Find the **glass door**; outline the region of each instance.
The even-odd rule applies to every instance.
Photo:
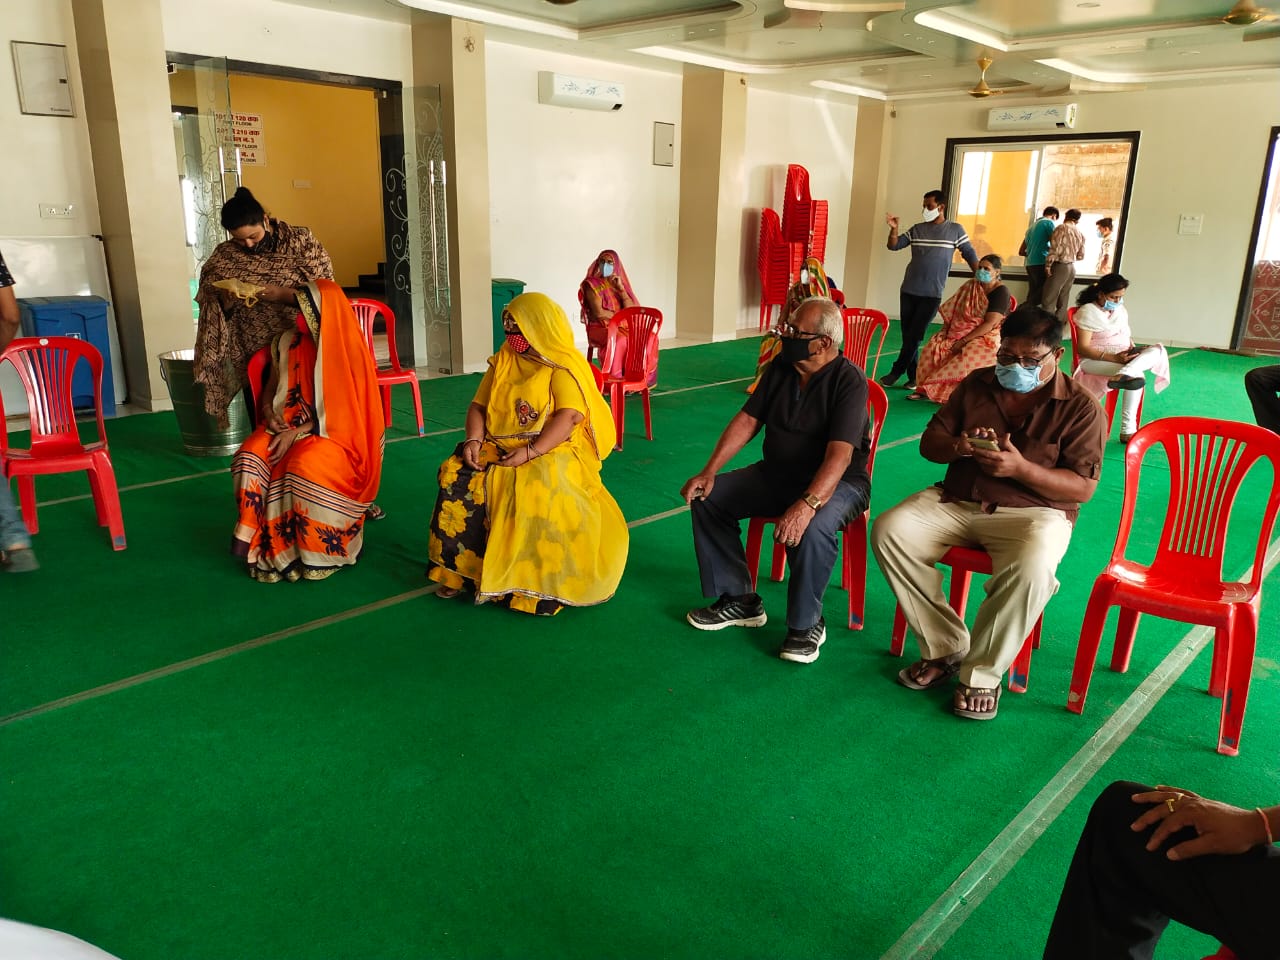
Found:
[[[226,60],[222,58],[201,58],[188,65],[179,65],[170,79],[171,97],[174,112],[175,144],[187,242],[190,255],[189,284],[193,300],[201,268],[216,246],[227,237],[220,223],[221,206],[240,184],[240,159],[232,136],[230,92]]]
[[[425,361],[435,372],[452,373],[451,330],[451,300],[447,182],[441,88],[437,86],[412,88],[415,149],[405,162],[414,164],[411,180],[416,188],[416,204],[412,207],[411,228],[415,230],[421,249],[421,288],[425,319]]]
[[[1233,345],[1235,349],[1268,354],[1280,354],[1280,127],[1272,127],[1255,221],[1251,252],[1248,260],[1240,299]]]

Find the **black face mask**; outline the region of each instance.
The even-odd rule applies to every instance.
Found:
[[[782,360],[789,363],[796,363],[810,359],[810,344],[814,341],[803,338],[782,338],[780,355]]]

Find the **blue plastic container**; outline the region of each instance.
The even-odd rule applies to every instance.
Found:
[[[31,337],[67,336],[90,341],[103,357],[102,401],[105,416],[115,416],[115,398],[108,326],[108,300],[93,296],[62,296],[19,299],[22,334]],[[75,408],[94,408],[93,380],[88,366],[82,363],[77,365],[72,382],[73,400]]]

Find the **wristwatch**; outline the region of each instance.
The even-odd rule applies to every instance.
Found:
[[[816,512],[823,506],[824,501],[816,496],[806,493],[801,499]]]

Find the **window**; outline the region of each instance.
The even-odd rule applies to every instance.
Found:
[[[963,225],[979,257],[994,253],[1004,258],[1004,273],[1018,276],[1025,259],[1017,254],[1027,233],[1046,206],[1055,206],[1062,212],[1074,207],[1082,212],[1079,227],[1086,240],[1085,259],[1077,265],[1077,274],[1087,277],[1118,270],[1128,204],[1137,153],[1138,133],[1049,136],[1034,138],[948,139],[943,181],[951,219]],[[1102,264],[1103,244],[1096,222],[1109,217],[1113,221],[1109,264]],[[956,263],[964,263],[957,252]],[[957,275],[968,273],[966,266]]]

